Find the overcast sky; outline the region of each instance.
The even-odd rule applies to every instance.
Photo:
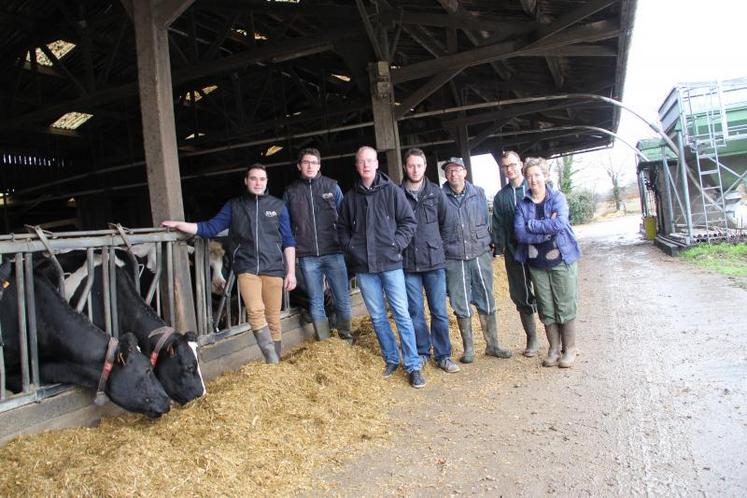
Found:
[[[747,2],[739,0],[638,0],[626,73],[623,102],[648,119],[658,120],[657,111],[664,98],[677,83],[747,77]],[[578,160],[586,165],[585,182],[591,189],[606,190],[608,181],[601,165],[610,155],[610,151],[580,156]],[[627,111],[623,111],[619,131],[620,135],[633,145],[641,138],[653,136],[653,132]],[[634,179],[635,164],[632,154],[625,145],[617,144],[612,154],[613,160],[629,163],[628,178]],[[491,185],[492,167],[478,160],[481,168],[486,168],[485,175],[476,172],[475,182],[490,190],[497,189],[497,184]]]

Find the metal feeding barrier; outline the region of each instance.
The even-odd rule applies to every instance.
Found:
[[[124,266],[130,270],[137,290],[146,302],[169,324],[174,325],[176,313],[174,251],[186,245],[190,236],[165,229],[127,229],[118,224],[107,230],[52,233],[37,227],[28,227],[29,233],[0,235],[0,264],[10,259],[12,263],[12,275],[9,284],[16,285],[20,371],[10,373],[20,377],[20,391],[9,392],[3,341],[0,341],[0,412],[38,401],[68,388],[62,385],[42,385],[40,378],[36,317],[37,313],[34,291],[34,265],[47,258],[57,275],[52,283],[64,297],[66,274],[56,256],[73,251],[84,251],[87,275],[81,289],[70,304],[77,312],[84,312],[92,320],[92,293],[96,266],[101,266],[102,291],[100,299],[104,314],[105,331],[115,337],[119,335],[116,284],[116,266]],[[249,327],[236,280],[231,271],[226,285],[218,295],[212,292],[209,240],[195,237],[193,246],[187,248],[194,253],[192,292],[195,307],[199,345],[210,344],[220,339],[248,331]],[[281,317],[290,315],[288,293],[284,292]]]

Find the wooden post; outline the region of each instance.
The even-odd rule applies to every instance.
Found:
[[[138,65],[138,77],[144,147],[150,203],[153,223],[156,227],[165,219],[184,220],[184,214],[174,117],[171,73],[167,26],[174,19],[173,15],[165,16],[151,0],[132,0],[132,15],[135,28]],[[174,254],[175,322],[173,326],[180,330],[197,330],[188,258],[185,246],[176,245]],[[192,2],[180,3],[180,12]]]
[[[387,173],[395,183],[400,183],[404,177],[401,165],[401,150],[397,123],[394,110],[394,96],[389,67],[389,63],[384,60],[369,64],[369,74],[371,90],[372,107],[376,140],[376,147],[379,152],[385,154],[387,163]]]

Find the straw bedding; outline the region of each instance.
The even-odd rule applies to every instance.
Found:
[[[369,318],[355,320],[357,342],[353,348],[336,339],[301,346],[286,356],[278,366],[251,363],[234,372],[228,372],[208,384],[207,395],[182,408],[176,407],[156,421],[129,414],[104,419],[98,427],[66,429],[17,438],[0,449],[0,496],[241,496],[297,493],[305,489],[323,490],[324,484],[314,477],[319,469],[337,464],[370,445],[385,444],[391,432],[390,410],[396,403],[417,402],[416,390],[409,390],[402,372],[391,383],[381,379],[383,364]],[[502,260],[494,261],[496,299],[506,301],[507,291]],[[459,376],[435,375],[435,367],[429,366],[426,373],[429,382],[459,382]],[[455,358],[462,348],[454,318],[450,319]],[[476,352],[484,348],[476,333]],[[402,397],[403,390],[413,391]]]

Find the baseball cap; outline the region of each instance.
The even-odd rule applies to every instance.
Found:
[[[462,158],[456,157],[452,157],[442,164],[442,170],[446,170],[448,166],[452,164],[460,166],[463,168],[465,168],[464,162],[463,162]]]

